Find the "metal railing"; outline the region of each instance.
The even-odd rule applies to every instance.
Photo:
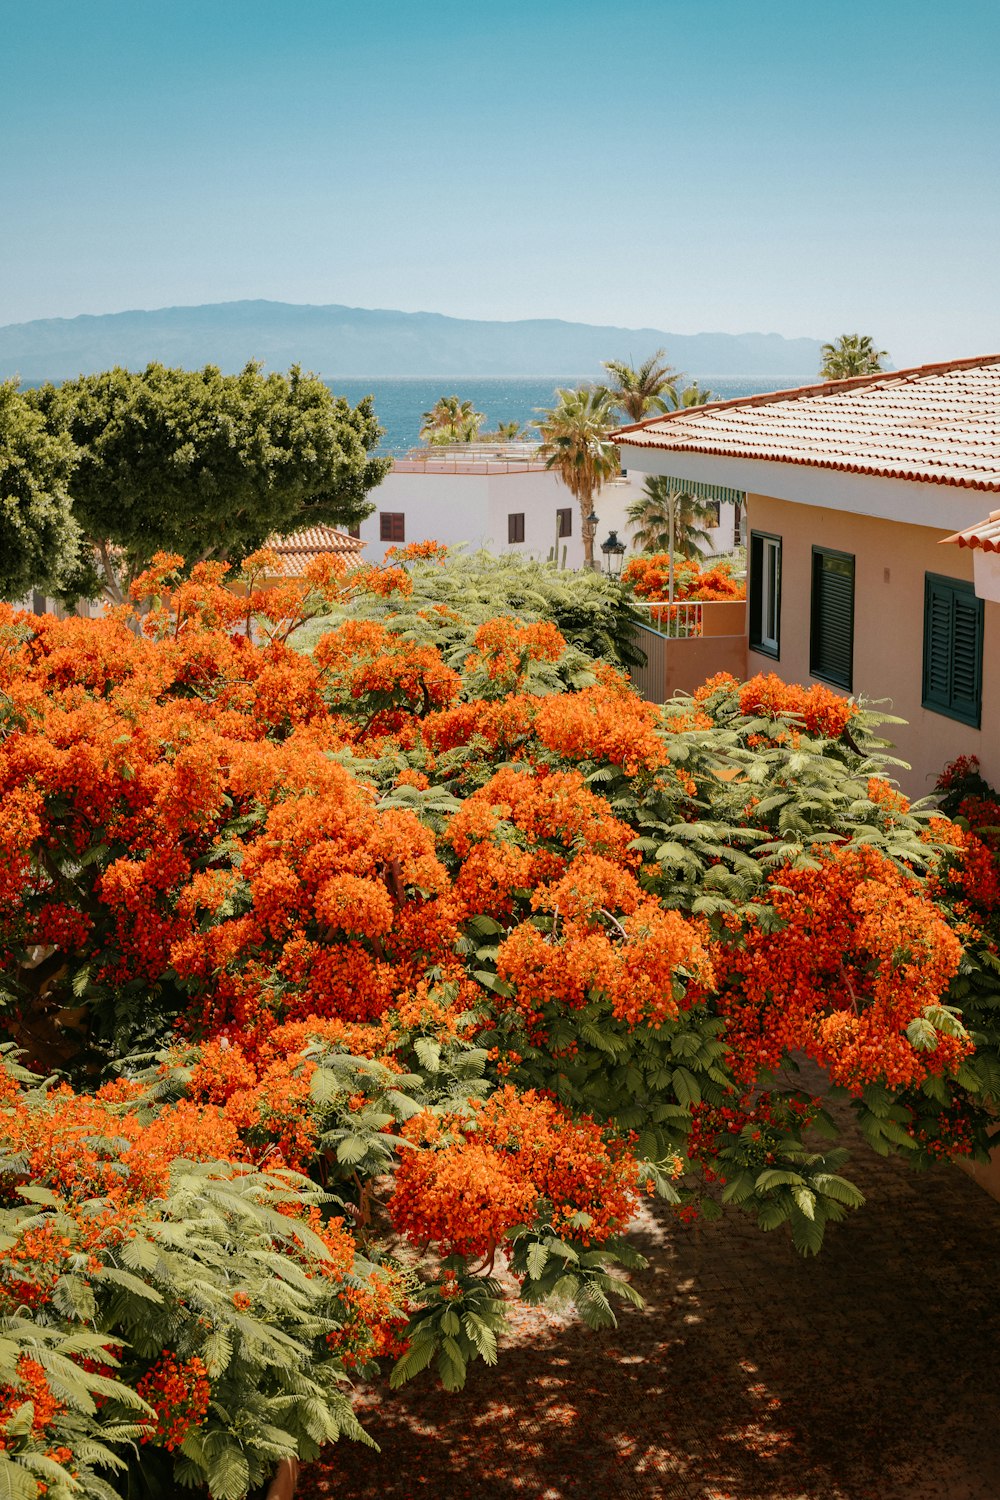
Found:
[[[436,444],[412,448],[394,458],[394,468],[401,472],[505,472],[539,468],[544,468],[544,460],[539,458],[539,444],[514,442]]]
[[[645,601],[633,600],[632,604],[634,608],[648,612],[646,623],[650,629],[669,639],[686,639],[700,637],[704,634],[703,602],[687,601],[670,604],[660,601]]]

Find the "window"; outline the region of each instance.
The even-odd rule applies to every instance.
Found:
[[[404,513],[379,512],[380,526],[380,540],[390,542],[405,542],[405,518]]]
[[[572,536],[572,507],[560,508],[556,510],[557,524],[557,534],[559,538],[568,538]]]
[[[347,532],[348,536],[354,539],[360,539],[360,523],[348,527],[348,531]]]
[[[781,573],[781,538],[752,531],[750,550],[749,603],[749,640],[751,649],[779,658]]]
[[[922,702],[924,707],[978,728],[981,720],[982,672],[984,606],[969,583],[928,573],[925,577],[925,593]]]
[[[851,690],[853,682],[853,651],[855,560],[853,555],[813,546],[812,585],[812,607],[810,649],[810,674],[843,689]]]
[[[524,543],[525,533],[524,525],[525,519],[525,513],[510,513],[508,517],[508,544]]]

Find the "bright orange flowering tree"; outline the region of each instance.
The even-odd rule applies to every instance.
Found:
[[[957,824],[908,807],[887,778],[871,715],[827,690],[720,678],[662,710],[638,700],[625,679],[539,619],[472,618],[443,603],[411,608],[418,569],[449,573],[435,548],[346,575],[331,561],[266,592],[274,558],[249,558],[239,593],[212,564],[181,580],[164,557],[135,586],[140,613],[90,621],[0,613],[0,945],[8,1051],[0,1084],[6,1146],[0,1160],[0,1314],[17,1324],[13,1357],[0,1368],[0,1474],[62,1494],[126,1494],[136,1471],[238,1497],[282,1461],[356,1429],[340,1383],[393,1357],[395,1384],[431,1365],[449,1388],[461,1385],[470,1358],[493,1360],[506,1303],[493,1271],[502,1255],[527,1299],[570,1298],[592,1324],[612,1319],[612,1298],[635,1295],[611,1267],[637,1263],[626,1230],[642,1192],[660,1192],[684,1219],[737,1206],[809,1251],[860,1196],[845,1177],[824,1095],[839,1090],[877,1148],[925,1156],[983,1150],[1000,1081],[996,1037],[980,1026],[987,986],[969,988],[970,965],[987,966],[992,849]],[[310,655],[294,648],[296,625],[335,611]],[[793,1077],[800,1057],[813,1063],[808,1089]],[[47,1090],[23,1066],[67,1080]]]
[[[734,577],[730,565],[724,562],[704,569],[699,560],[674,554],[674,602],[742,600],[746,598],[746,585]],[[668,596],[670,553],[637,555],[628,562],[622,574],[622,582],[631,586],[637,596],[651,600],[666,600]]]

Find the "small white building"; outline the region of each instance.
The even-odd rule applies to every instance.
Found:
[[[515,553],[544,560],[556,553],[563,567],[582,568],[584,558],[580,506],[555,472],[547,469],[534,444],[516,443],[505,446],[474,444],[412,450],[403,458],[396,459],[389,474],[369,496],[377,508],[357,529],[367,560],[380,562],[389,547],[430,539],[475,550],[482,548],[494,554]],[[594,550],[599,561],[601,544],[613,529],[632,551],[626,509],[642,492],[645,474],[625,475],[601,488],[593,506],[599,518]],[[722,503],[718,526],[709,532],[712,553],[733,547],[733,505]]]

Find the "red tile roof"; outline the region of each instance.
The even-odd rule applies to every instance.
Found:
[[[1000,553],[1000,509],[990,513],[987,519],[949,537],[942,539],[944,543],[950,543],[973,549],[980,548],[985,552],[993,552]]]
[[[779,462],[1000,492],[1000,354],[996,354],[716,402],[673,412],[619,429],[615,436],[621,446]]]
[[[332,553],[341,557],[349,564],[361,561],[363,542],[327,525],[316,525],[282,537],[271,537],[266,545],[281,556],[284,563],[286,577],[296,577],[301,575],[306,565],[319,554]]]

